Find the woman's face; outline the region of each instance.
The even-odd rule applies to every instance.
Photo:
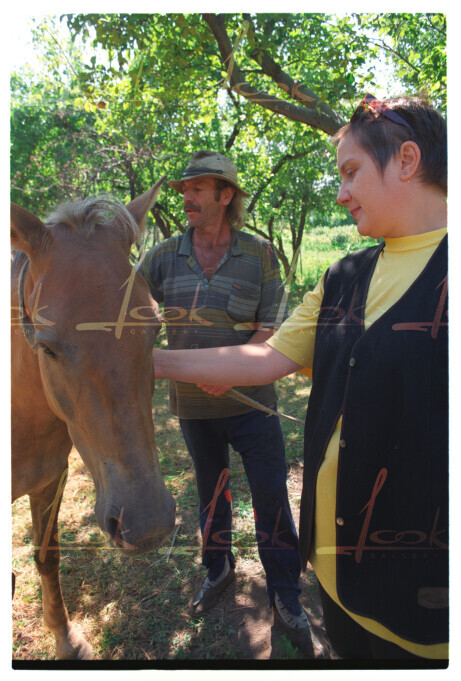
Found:
[[[352,217],[357,224],[358,231],[363,236],[378,238],[402,236],[405,230],[402,215],[401,195],[402,183],[400,179],[400,163],[398,154],[390,160],[382,175],[375,162],[367,152],[355,142],[353,136],[348,132],[339,143],[337,151],[338,168],[341,179],[341,185],[336,201],[341,205],[347,207]]]

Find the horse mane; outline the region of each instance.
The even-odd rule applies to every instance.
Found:
[[[111,227],[133,242],[140,238],[142,231],[126,207],[115,198],[107,196],[100,196],[66,201],[58,206],[45,220],[45,224],[51,229],[59,224],[84,235],[91,236],[97,228],[106,226],[113,220]]]

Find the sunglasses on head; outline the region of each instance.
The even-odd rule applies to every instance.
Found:
[[[395,123],[406,127],[414,136],[414,131],[410,124],[398,114],[384,103],[377,99],[371,94],[367,93],[353,114],[350,120],[351,124],[356,119],[357,119],[361,112],[369,108]]]

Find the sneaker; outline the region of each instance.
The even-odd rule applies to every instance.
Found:
[[[310,619],[302,607],[300,615],[295,615],[289,611],[287,607],[282,602],[277,593],[275,592],[273,605],[274,619],[274,624],[276,620],[283,628],[288,638],[292,644],[296,646],[304,659],[315,659],[315,654],[313,644],[313,640]]]
[[[219,577],[213,580],[207,576],[191,598],[188,604],[189,613],[192,615],[200,615],[208,610],[215,604],[223,590],[231,583],[235,580],[235,570],[231,568],[227,556],[225,566]]]
[[[284,628],[291,630],[301,630],[310,629],[310,621],[307,614],[302,607],[300,615],[295,615],[289,611],[287,607],[283,604],[276,591],[275,593],[273,607],[275,616]]]

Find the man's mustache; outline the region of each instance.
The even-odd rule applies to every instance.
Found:
[[[194,204],[190,203],[185,203],[184,206],[184,210],[192,210],[200,212],[200,207]]]

